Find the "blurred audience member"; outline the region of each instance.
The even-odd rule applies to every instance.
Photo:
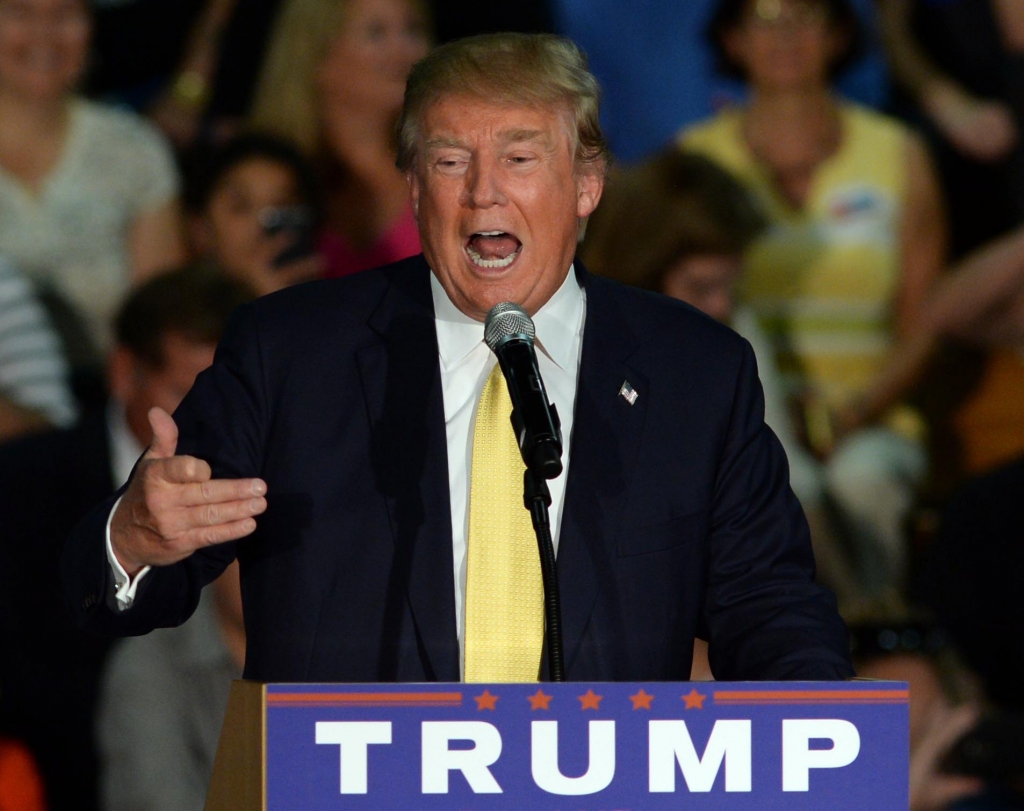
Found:
[[[172,411],[191,386],[196,374],[211,362],[214,348],[233,309],[250,296],[239,283],[208,271],[188,269],[153,279],[134,292],[124,305],[116,322],[117,341],[107,364],[111,400],[107,412],[85,420],[70,430],[54,431],[14,441],[0,447],[0,685],[0,723],[27,742],[39,762],[52,810],[85,811],[96,808],[96,758],[93,740],[95,703],[100,671],[110,642],[72,628],[54,573],[64,539],[94,504],[110,495],[125,478],[151,437],[147,414],[154,405]]]
[[[0,811],[46,811],[45,794],[42,781],[30,752],[22,745],[16,741],[0,737]]]
[[[614,154],[624,162],[643,159],[669,142],[680,127],[706,117],[743,97],[742,85],[715,72],[713,54],[702,35],[718,0],[646,0],[642,3],[624,3],[619,0],[552,0],[558,31],[573,39],[586,51],[591,68],[602,84],[602,127]],[[841,93],[871,106],[883,105],[886,95],[886,69],[880,47],[871,36],[863,53],[837,77]],[[873,32],[874,0],[850,0],[865,28]]]
[[[831,532],[822,501],[825,474],[821,465],[800,443],[783,390],[773,348],[750,309],[736,302],[736,291],[741,279],[743,253],[768,225],[749,194],[733,177],[706,158],[671,148],[635,168],[611,176],[600,207],[589,223],[581,256],[591,270],[643,288],[673,296],[730,325],[752,343],[765,396],[765,419],[785,447],[790,465],[790,481],[809,518],[820,577],[836,591],[841,605],[858,597],[851,569]]]
[[[1024,228],[1020,228],[964,257],[938,281],[925,301],[913,329],[901,337],[884,374],[892,379],[879,389],[905,389],[917,382],[926,361],[939,349],[943,350],[926,376],[920,397],[931,417],[930,430],[934,454],[930,488],[932,497],[944,501],[964,478],[987,471],[1024,454],[1024,412],[1020,405],[1024,397]],[[959,384],[965,370],[951,365],[973,353],[981,355],[975,362],[982,386],[965,399]]]
[[[921,595],[948,631],[970,665],[981,675],[994,702],[1024,712],[1024,597],[1019,580],[1024,567],[1024,546],[1021,542],[1022,511],[1024,503],[1024,458],[967,483],[953,498],[945,511],[921,579]]]
[[[51,426],[68,427],[76,420],[76,406],[68,381],[68,371],[59,338],[50,323],[46,311],[36,298],[27,280],[0,257],[0,442]]]
[[[406,181],[395,165],[394,131],[410,67],[428,51],[430,37],[425,10],[417,0],[285,0],[256,94],[251,123],[260,130],[288,138],[318,165],[325,182],[326,224],[319,246],[327,259],[327,276],[340,276],[417,254],[420,248]]]
[[[880,16],[894,76],[901,93],[897,109],[920,126],[933,147],[950,210],[951,248],[955,258],[966,255],[1024,223],[1024,4],[1016,0],[880,0]],[[957,344],[942,346],[922,386],[922,404],[930,420],[931,496],[942,501],[967,477],[992,469],[1024,452],[1024,360],[1018,350],[1003,345],[980,349]]]
[[[280,0],[173,0],[93,0],[95,27],[94,45],[95,59],[88,72],[86,90],[90,95],[149,114],[177,145],[185,151],[192,145],[223,141],[237,131],[247,111],[267,41]]]
[[[87,102],[74,93],[86,64],[90,34],[90,13],[86,0],[0,0],[0,251],[41,287],[51,287],[80,313],[88,327],[90,336],[100,350],[107,349],[111,317],[130,284],[183,260],[183,242],[176,199],[177,177],[169,150],[153,129],[132,115]]]
[[[942,451],[951,485],[961,483],[965,478],[992,470],[1024,454],[1024,337],[1024,229],[1019,229],[968,256],[937,290],[929,307],[927,326],[940,335],[956,339],[955,347],[962,353],[965,346],[983,356],[974,369],[980,374],[977,383],[962,400],[956,400],[947,420],[937,420],[933,433],[937,453]],[[944,382],[940,377],[929,390],[941,390]],[[938,487],[938,494],[949,492],[943,487]]]
[[[239,0],[205,0],[192,22],[191,28],[185,40],[176,66],[162,91],[148,109],[148,114],[177,147],[184,148],[191,146],[198,136],[210,100],[212,87],[219,65],[222,40]],[[164,5],[175,6],[179,3],[170,3]]]
[[[245,637],[237,560],[203,594],[197,610],[184,625],[125,640],[112,655],[102,683],[98,727],[101,767],[101,806],[109,811],[203,811],[232,680],[241,677],[245,652]]]
[[[1024,219],[1024,146],[1020,137],[1024,119],[1024,5],[1017,0],[880,0],[879,7],[883,34],[896,84],[903,94],[899,108],[921,123],[935,148],[938,165],[949,203],[953,254],[958,256],[1001,234]]]
[[[710,27],[724,67],[745,77],[751,88],[750,103],[681,133],[680,144],[717,160],[756,196],[773,225],[748,249],[740,298],[752,308],[775,347],[790,397],[804,408],[808,445],[827,462],[825,487],[843,528],[857,550],[859,579],[868,595],[901,588],[907,559],[903,525],[927,466],[918,415],[897,403],[902,390],[877,391],[893,338],[914,325],[922,300],[942,265],[945,241],[939,193],[923,146],[903,125],[833,96],[829,79],[853,56],[858,38],[857,18],[845,0],[722,0]],[[880,416],[871,422],[864,402],[875,403]]]
[[[910,689],[910,811],[1019,811],[1024,805],[1024,798],[1012,784],[990,766],[1003,758],[1010,760],[1024,755],[1024,738],[993,761],[985,738],[996,715],[984,710],[983,686],[976,675],[964,666],[943,632],[904,611],[885,620],[880,617],[850,624],[852,655],[858,678],[906,681]]]
[[[291,145],[272,136],[251,134],[238,137],[212,152],[207,159],[198,163],[186,186],[185,196],[191,245],[197,257],[211,261],[222,270],[248,284],[260,295],[321,275],[324,262],[316,251],[314,236],[321,220],[318,189],[308,163]]]

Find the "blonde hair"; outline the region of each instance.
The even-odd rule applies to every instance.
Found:
[[[348,4],[345,0],[286,0],[277,18],[255,94],[249,123],[254,129],[288,139],[308,156],[314,156],[319,148],[322,131],[316,73],[344,22]]]
[[[596,79],[589,71],[584,53],[568,39],[548,34],[498,33],[465,38],[438,47],[415,66],[408,79],[398,133],[398,167],[404,171],[410,170],[415,162],[422,119],[428,107],[446,96],[464,96],[508,106],[536,106],[562,108],[570,115],[576,140],[575,149],[577,164],[591,165],[603,171],[608,159],[608,152],[598,119],[600,90]]]

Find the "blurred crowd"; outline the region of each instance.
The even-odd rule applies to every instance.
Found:
[[[496,30],[555,31],[580,43],[604,89],[603,124],[617,161],[578,252],[589,271],[682,300],[740,332],[754,348],[764,389],[766,419],[788,452],[792,485],[810,522],[820,578],[836,592],[860,675],[910,681],[912,810],[1024,808],[1024,532],[1015,508],[1024,502],[1024,4],[1019,0],[533,0],[465,6],[441,0],[0,0],[0,811],[189,811],[202,808],[231,679],[240,676],[246,648],[236,566],[226,571],[185,626],[118,642],[87,637],[70,627],[55,576],[62,540],[87,511],[118,488],[151,438],[146,413],[156,404],[171,412],[206,366],[235,306],[309,279],[341,277],[420,252],[405,179],[395,166],[394,129],[409,68],[438,41]],[[693,678],[714,678],[698,655]]]

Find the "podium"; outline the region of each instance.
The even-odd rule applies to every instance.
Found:
[[[273,684],[239,681],[233,683],[205,811],[325,811],[329,809],[427,811],[658,811],[662,809],[865,809],[905,811],[908,804],[908,686],[901,682],[774,682],[454,684]]]

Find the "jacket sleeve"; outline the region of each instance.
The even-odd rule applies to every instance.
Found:
[[[142,581],[131,608],[119,611],[114,596],[115,587],[105,548],[107,518],[122,490],[92,511],[71,534],[63,549],[60,574],[66,603],[76,625],[92,632],[121,636],[140,635],[158,627],[178,626],[189,618],[198,603],[202,587],[217,577],[235,557],[235,541],[203,549],[177,564],[152,569]],[[179,428],[178,455],[194,455],[210,463],[215,479],[259,476],[262,468],[265,405],[262,362],[254,309],[247,305],[235,315],[217,351],[213,365],[201,375],[173,416]]]
[[[764,402],[752,351],[746,344],[736,383],[731,414],[716,475],[712,509],[710,558],[704,614],[709,640],[709,659],[716,678],[735,680],[758,679],[838,679],[852,677],[846,629],[837,612],[834,597],[828,589],[814,581],[815,568],[807,524],[801,508],[790,487],[787,462],[781,444],[764,422]]]

